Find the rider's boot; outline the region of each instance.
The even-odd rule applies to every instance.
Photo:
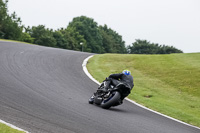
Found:
[[[92,104],[94,103],[94,97],[96,96],[92,95],[92,97],[88,99],[90,100],[88,101],[91,105]]]
[[[106,85],[102,88],[102,91],[107,92],[110,85],[110,81],[106,81]]]

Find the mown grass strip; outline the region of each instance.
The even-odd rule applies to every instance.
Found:
[[[13,42],[22,43],[36,45],[31,43],[25,42],[24,42],[13,40],[4,39],[0,39],[0,41],[11,42]]]
[[[112,73],[120,73],[122,70],[127,69],[131,70],[134,77],[134,81],[135,85],[129,98],[147,107],[172,117],[193,125],[200,127],[200,88],[200,53],[193,53],[191,54],[181,54],[159,55],[130,55],[112,54],[108,54],[96,55],[90,59],[87,65],[88,70],[94,78],[101,82]]]
[[[14,129],[2,123],[0,123],[0,133],[25,133],[25,132],[17,130],[18,129]]]

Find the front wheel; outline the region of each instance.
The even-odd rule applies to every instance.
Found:
[[[117,91],[113,92],[108,98],[104,99],[101,103],[101,107],[105,109],[108,109],[112,106],[118,104],[121,97],[121,94]]]

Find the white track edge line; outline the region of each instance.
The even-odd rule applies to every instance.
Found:
[[[25,132],[26,133],[31,133],[29,132],[24,130],[11,124],[4,121],[0,119],[0,123],[2,123],[14,129]]]
[[[194,128],[200,129],[199,127],[191,125],[182,121],[176,119],[171,117],[158,112],[148,108],[135,102],[136,101],[133,101],[127,98],[125,98],[126,100],[142,108],[157,114],[167,118],[183,124]],[[84,60],[82,65],[83,69],[83,70],[88,77],[93,81],[99,85],[101,84],[97,81],[97,80],[92,77],[92,76],[88,71],[86,66],[89,59],[93,57],[95,55],[92,55],[88,57]]]

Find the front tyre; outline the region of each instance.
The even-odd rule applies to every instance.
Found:
[[[117,104],[117,102],[118,104],[121,97],[121,94],[117,91],[113,92],[108,98],[104,99],[101,103],[101,107],[105,109],[108,109],[112,106]]]

